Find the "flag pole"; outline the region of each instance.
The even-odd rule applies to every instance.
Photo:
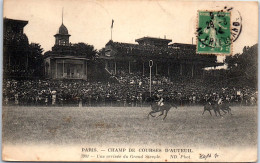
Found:
[[[111,28],[111,41],[112,39],[112,26]]]
[[[112,33],[114,21],[112,18],[111,30],[111,41],[112,39]]]

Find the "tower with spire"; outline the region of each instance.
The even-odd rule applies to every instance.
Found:
[[[68,32],[68,31],[63,22],[63,8],[62,11],[62,23],[58,30],[57,34],[54,35],[55,39],[55,43],[51,51],[49,51],[45,52],[44,56],[45,74],[46,78],[55,79],[82,79],[86,80],[87,79],[88,69],[88,63],[89,59],[84,55],[79,55],[78,56],[77,51],[75,46],[69,42],[69,37],[71,36]]]
[[[69,34],[67,29],[63,23],[63,8],[62,11],[62,22],[61,26],[60,26],[58,31],[57,34],[54,35],[55,39],[55,45],[62,46],[69,46],[69,38],[71,35]]]

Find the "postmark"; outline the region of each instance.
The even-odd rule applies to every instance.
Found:
[[[198,11],[198,15],[197,42],[197,53],[202,54],[221,54],[230,55],[232,51],[231,29],[231,13],[227,11]]]
[[[239,37],[242,31],[242,17],[240,12],[233,7],[231,7],[225,6],[223,10],[220,10],[226,12],[231,12],[231,22],[230,26],[231,24],[230,30],[231,28],[231,38],[232,42],[235,42]]]

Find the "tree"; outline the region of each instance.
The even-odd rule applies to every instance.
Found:
[[[257,80],[257,70],[258,62],[257,64],[258,52],[258,45],[256,44],[251,47],[247,47],[249,46],[243,48],[243,53],[241,54],[237,54],[233,56],[228,56],[225,61],[228,65],[228,69],[229,77],[230,78],[236,79],[233,81],[239,81],[241,84],[241,82],[245,84],[251,84],[252,86],[256,86]]]
[[[44,64],[43,63],[43,57],[42,52],[43,54],[43,49],[42,49],[40,44],[36,43],[31,43],[29,46],[29,52],[27,56],[27,71],[31,73],[31,75],[40,77],[41,76],[43,75]]]
[[[97,54],[100,56],[104,56],[105,54],[105,48],[103,48],[99,50]]]
[[[95,57],[97,53],[97,50],[93,48],[95,47],[93,45],[89,45],[85,43],[78,43],[73,45],[75,49],[76,53],[76,55],[83,56],[84,56],[89,59],[92,59],[92,61]]]

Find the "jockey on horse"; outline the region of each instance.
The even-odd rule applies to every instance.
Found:
[[[153,96],[146,98],[145,102],[146,101],[149,102],[151,106],[152,106],[154,111],[159,111],[161,110],[161,106],[162,108],[165,104],[164,103],[164,99],[161,93],[159,93],[159,91],[155,93],[154,92]]]
[[[160,99],[157,104],[158,104],[159,108],[160,107],[164,105],[164,100],[162,96],[161,95]]]
[[[225,115],[227,112],[231,115],[232,115],[231,110],[231,108],[230,108],[228,103],[224,102],[224,97],[222,96],[217,96],[215,99],[211,98],[210,97],[207,101],[207,103],[208,104],[204,105],[204,110],[202,114],[207,110],[211,114],[210,110],[214,110],[216,116],[217,116],[217,112],[220,116],[222,116],[220,112],[220,110],[224,112]]]
[[[158,93],[158,94],[153,97],[154,100],[155,101],[150,103],[152,111],[148,113],[148,119],[150,114],[152,117],[156,117],[155,116],[151,114],[158,112],[162,112],[161,113],[158,117],[164,115],[163,119],[164,121],[167,115],[169,110],[173,107],[175,107],[177,110],[177,106],[174,104],[169,103],[165,101],[164,100],[163,94]]]
[[[156,98],[159,100],[155,100],[158,102],[156,102],[158,106],[157,108],[157,112],[158,111],[162,110],[160,109],[163,105],[164,107],[164,99],[162,94],[158,93],[156,96]]]

